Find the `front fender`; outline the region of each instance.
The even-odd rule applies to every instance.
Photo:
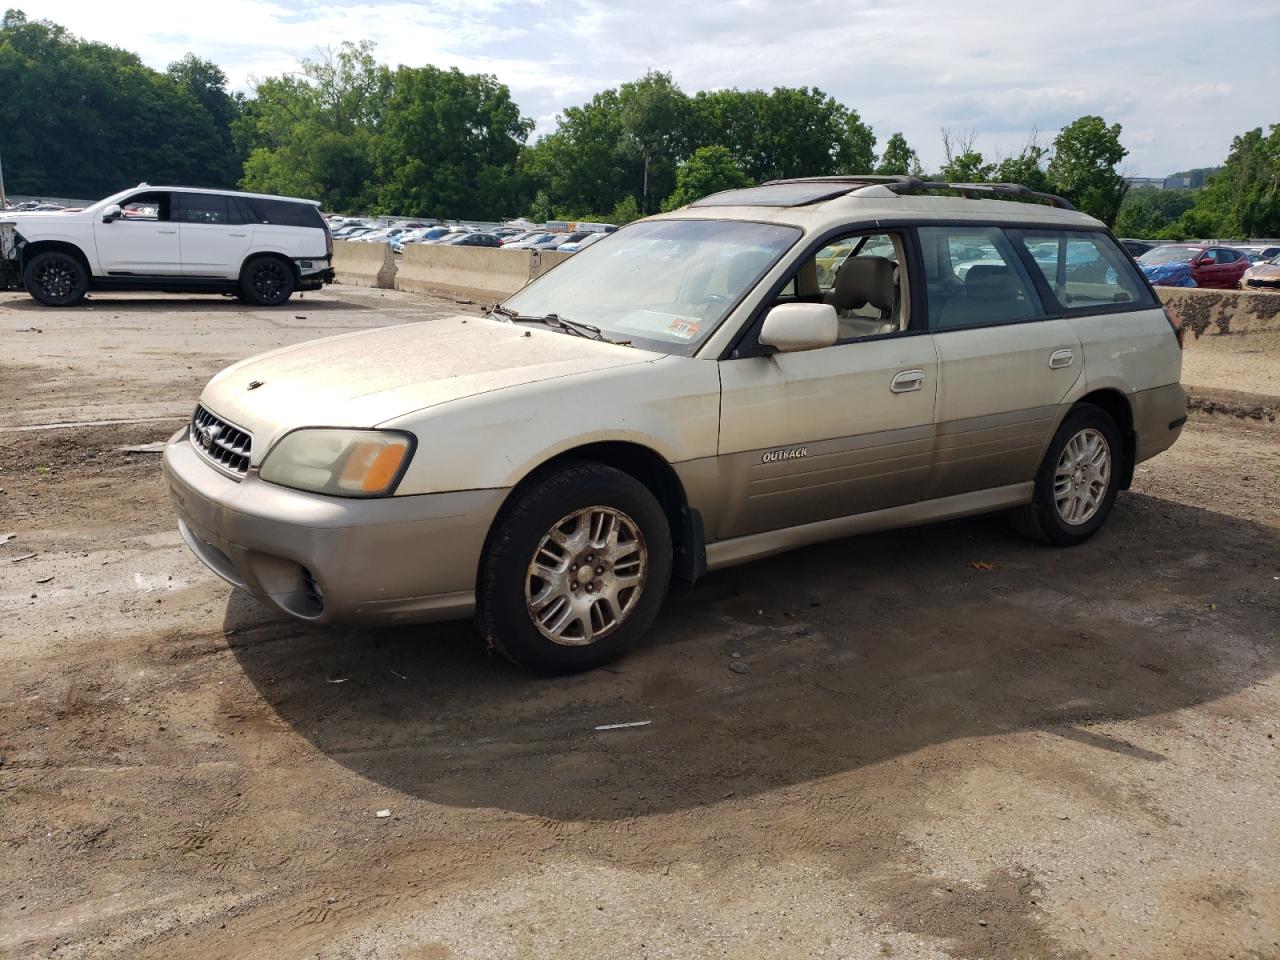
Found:
[[[579,446],[606,441],[628,442],[647,447],[670,463],[715,456],[719,422],[719,375],[715,361],[666,356],[658,361],[522,385],[451,402],[378,424],[382,427],[410,430],[420,440],[414,460],[398,488],[397,495],[513,487],[542,464]]]

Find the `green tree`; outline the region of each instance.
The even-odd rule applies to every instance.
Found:
[[[668,197],[663,209],[670,210],[686,205],[715,192],[747,186],[751,182],[737,166],[728,148],[715,145],[698,148],[677,170],[675,191]]]
[[[989,182],[997,166],[986,162],[980,152],[970,150],[948,160],[940,172],[940,178],[944,181],[954,183],[978,183]]]
[[[178,86],[190,93],[209,115],[222,145],[222,157],[210,161],[220,172],[216,186],[233,186],[241,175],[244,156],[235,144],[232,131],[240,115],[243,104],[243,95],[228,93],[226,74],[215,64],[189,53],[184,58],[169,65],[166,73]]]
[[[303,60],[300,73],[268,78],[259,82],[234,131],[239,144],[248,151],[242,182],[245,189],[318,199],[328,209],[350,213],[369,208],[375,200],[374,136],[391,88],[391,73],[374,60],[371,43],[345,43],[316,60]]]
[[[1128,153],[1120,142],[1121,127],[1118,123],[1108,126],[1100,116],[1084,116],[1063,128],[1054,141],[1054,155],[1048,166],[1047,175],[1058,191],[1073,201],[1078,208],[1102,220],[1109,225],[1114,223],[1127,190],[1127,183],[1116,167]]]
[[[390,78],[390,92],[384,103],[373,146],[374,170],[377,182],[375,209],[388,213],[456,218],[497,219],[525,206],[516,163],[533,123],[522,117],[506,86],[490,75],[467,75],[455,68],[446,71],[430,66],[417,68],[400,66]]]
[[[1180,222],[1183,215],[1196,204],[1196,194],[1188,190],[1165,190],[1148,186],[1132,189],[1127,193],[1121,205],[1113,228],[1119,236],[1139,238],[1165,238],[1171,232],[1181,233]]]
[[[917,152],[909,146],[902,132],[895,132],[889,138],[879,162],[874,171],[879,175],[920,175],[921,168]]]
[[[2,130],[6,184],[9,192],[94,199],[142,181],[218,185],[226,182],[228,170],[224,139],[210,114],[191,93],[168,76],[146,67],[135,54],[107,45],[81,40],[54,23],[28,20],[19,10],[8,10],[0,20],[0,125]]]
[[[1268,135],[1264,135],[1262,128],[1256,128],[1234,138],[1227,158],[1222,167],[1209,177],[1205,189],[1199,193],[1195,207],[1183,218],[1187,235],[1203,237],[1256,237],[1280,235],[1280,124],[1270,126]]]
[[[618,92],[619,116],[623,136],[621,146],[638,156],[642,170],[640,190],[640,209],[646,213],[652,208],[649,199],[651,192],[658,197],[665,197],[674,186],[674,170],[685,150],[685,132],[687,125],[688,99],[668,74],[651,71],[637,81],[622,84]]]
[[[992,180],[996,182],[1020,184],[1038,192],[1053,192],[1054,189],[1047,172],[1047,167],[1051,159],[1051,151],[1040,143],[1037,134],[1034,129],[1020,152],[1005,158],[998,163],[992,173]]]
[[[630,193],[628,186],[632,171],[623,155],[622,141],[624,134],[618,90],[607,90],[595,95],[586,105],[566,108],[558,117],[556,130],[526,149],[520,161],[520,169],[537,191],[544,192],[552,209],[609,210]]]
[[[846,173],[866,173],[874,168],[875,135],[857,113],[816,88],[778,88],[771,92],[726,90],[699,93],[692,99],[690,142],[692,146],[720,145],[727,148],[738,166],[753,183],[794,177]]]

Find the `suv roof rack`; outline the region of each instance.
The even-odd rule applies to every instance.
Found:
[[[834,187],[844,184],[849,184],[848,193],[867,186],[882,186],[896,193],[932,192],[946,190],[958,192],[970,199],[981,193],[995,194],[1043,202],[1062,209],[1074,211],[1076,207],[1065,198],[1054,194],[1034,191],[1022,184],[1006,183],[955,183],[923,180],[917,177],[902,175],[839,175],[788,179],[769,181],[761,186],[773,186],[799,184],[830,185]]]

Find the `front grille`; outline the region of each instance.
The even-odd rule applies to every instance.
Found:
[[[216,416],[201,405],[197,405],[191,424],[191,443],[205,458],[225,472],[237,478],[242,477],[247,473],[251,455],[252,439],[249,433]]]

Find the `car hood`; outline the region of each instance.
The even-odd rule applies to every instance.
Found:
[[[1267,263],[1263,263],[1255,264],[1248,269],[1245,274],[1246,278],[1253,279],[1280,280],[1280,265]]]
[[[1139,262],[1139,266],[1151,283],[1190,280],[1192,276],[1192,270],[1189,262],[1176,261],[1171,263],[1154,264]]]
[[[477,317],[455,317],[383,328],[301,343],[242,361],[218,373],[202,392],[201,403],[212,412],[255,435],[255,461],[279,435],[301,426],[370,427],[421,409],[509,387],[656,360],[660,354],[569,335],[547,328],[510,324]]]

